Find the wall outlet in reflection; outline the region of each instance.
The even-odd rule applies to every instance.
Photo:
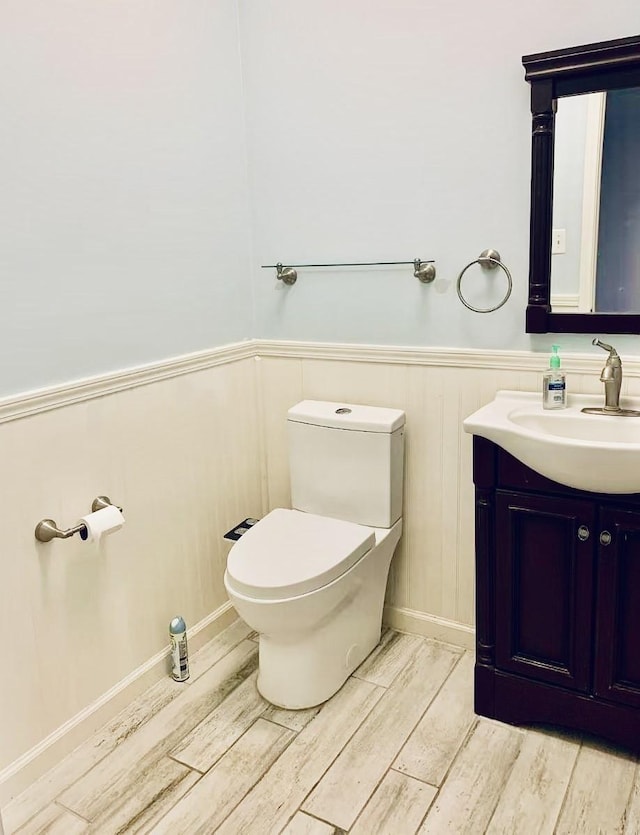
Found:
[[[566,254],[566,229],[552,229],[552,241],[551,254]]]

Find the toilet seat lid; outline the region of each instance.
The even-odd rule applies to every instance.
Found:
[[[338,577],[355,564],[375,543],[375,534],[372,529],[358,524],[289,509],[275,509],[256,524],[235,543],[228,556],[227,571],[233,586],[239,593],[260,599],[279,599],[300,595],[320,588]]]

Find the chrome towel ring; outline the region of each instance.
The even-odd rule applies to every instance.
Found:
[[[456,287],[458,296],[463,305],[474,312],[481,313],[489,313],[497,310],[504,305],[511,295],[512,289],[512,277],[509,270],[501,260],[499,252],[493,249],[487,249],[482,252],[479,257],[465,266],[459,274]],[[461,283],[464,273],[475,264],[480,264],[483,268],[492,270],[499,266],[503,270],[506,276],[508,284],[506,295],[498,304],[493,307],[487,308],[478,308],[471,305],[464,297],[461,290]]]

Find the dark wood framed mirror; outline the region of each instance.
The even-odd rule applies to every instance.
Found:
[[[590,227],[583,219],[581,235],[565,235],[565,229],[554,229],[554,162],[556,151],[558,103],[589,94],[603,94],[601,150],[606,133],[609,103],[622,95],[632,109],[632,118],[637,120],[638,151],[640,147],[640,35],[627,38],[524,56],[525,79],[531,84],[532,148],[529,281],[529,294],[526,318],[526,333],[640,333],[640,184],[640,153],[635,158],[635,165],[620,168],[616,176],[625,178],[623,191],[631,191],[632,208],[630,218],[617,222],[616,229],[630,227],[630,236],[636,251],[630,257],[636,268],[630,279],[636,281],[638,301],[630,304],[631,292],[616,286],[613,309],[595,303],[595,264],[605,258],[602,237],[604,225],[600,216],[605,190],[597,186],[596,198],[590,198],[594,206],[595,226]],[[591,298],[575,304],[575,312],[567,312],[553,302],[552,283],[552,240],[560,254],[567,238],[572,237],[574,250],[579,236],[583,239],[583,252],[591,251],[593,266],[593,288]],[[619,246],[615,243],[606,250],[615,256],[609,262],[609,272],[619,275],[627,271],[624,260],[618,261]],[[626,186],[629,170],[637,171],[637,185],[630,189]],[[591,240],[585,244],[585,229],[591,229]],[[570,189],[572,193],[581,188],[586,196],[587,187],[577,186]],[[615,183],[607,192],[616,195]],[[600,149],[600,166],[603,153]]]

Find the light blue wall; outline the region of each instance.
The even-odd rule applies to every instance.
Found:
[[[637,0],[617,0],[603,16],[601,0],[541,1],[533,7],[502,0],[445,3],[432,0],[179,0],[6,0],[0,7],[0,102],[4,122],[0,137],[0,396],[137,365],[252,337],[430,346],[547,350],[554,338],[524,334],[528,253],[530,150],[529,90],[521,65],[522,54],[631,34],[637,30]],[[467,311],[456,298],[455,280],[462,267],[489,246],[499,249],[514,278],[513,296],[502,310],[486,317]],[[437,259],[438,278],[433,286],[420,285],[410,269],[303,272],[294,288],[285,288],[259,265],[278,261],[407,260],[417,257]],[[486,277],[477,266],[468,272],[464,288],[475,305],[494,303],[505,288],[500,274]],[[590,337],[564,336],[563,349],[589,349]],[[637,337],[615,338],[622,351],[637,353]]]
[[[212,347],[252,336],[249,215],[236,0],[126,0],[5,0],[0,6],[0,296],[0,396]]]
[[[533,5],[494,0],[485,3],[402,0],[306,0],[240,0],[254,237],[254,276],[258,334],[274,338],[461,347],[547,350],[554,337],[529,337],[524,333],[529,240],[530,125],[529,92],[520,60],[523,54],[634,34],[638,27],[637,0],[619,0],[604,12],[601,0],[541,1]],[[498,313],[487,315],[472,314],[461,305],[454,290],[458,272],[487,246],[499,249],[515,280],[512,298]],[[438,282],[422,287],[409,270],[368,271],[364,270],[302,271],[295,287],[285,288],[259,266],[279,261],[304,262],[411,259],[416,256],[437,260]],[[477,266],[468,272],[463,285],[478,307],[499,298],[504,286],[500,276],[485,277]],[[591,350],[588,336],[562,336],[563,348]],[[617,339],[636,350],[637,338]],[[482,292],[493,284],[493,294]]]

